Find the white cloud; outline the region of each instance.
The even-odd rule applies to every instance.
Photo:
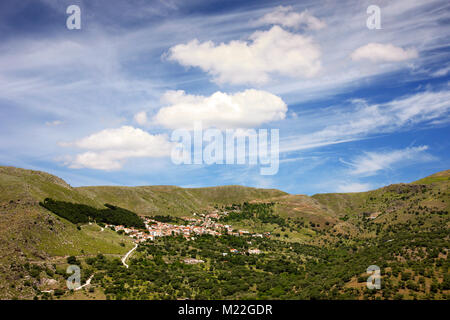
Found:
[[[103,170],[116,170],[121,168],[126,160],[130,158],[141,158],[145,157],[152,158],[165,157],[170,155],[171,149],[173,144],[169,141],[167,135],[152,135],[140,129],[127,126],[123,126],[116,129],[106,129],[71,143],[61,143],[62,146],[71,146],[89,150],[89,151],[76,155],[76,157],[65,161],[65,164],[71,168],[89,168]]]
[[[383,112],[388,116],[392,114],[391,122],[397,122],[397,125],[412,124],[437,119],[442,120],[446,118],[448,119],[448,113],[450,109],[450,90],[444,90],[436,92],[427,91],[410,96],[406,98],[393,100],[393,101],[386,104],[386,110]],[[392,123],[392,125],[396,125],[396,123]]]
[[[417,58],[418,56],[417,50],[413,48],[404,49],[390,44],[370,43],[355,50],[351,55],[352,60],[356,61],[366,59],[372,62],[397,62]]]
[[[234,40],[228,43],[215,44],[211,41],[201,43],[196,39],[184,44],[180,44],[170,48],[167,59],[175,61],[184,66],[198,67],[212,75],[215,81],[219,83],[244,84],[263,84],[268,82],[272,73],[284,76],[309,78],[317,75],[321,68],[320,58],[321,54],[319,46],[313,42],[312,38],[303,35],[290,33],[277,26],[273,26],[269,31],[257,31],[250,36],[249,41]]]
[[[195,121],[201,121],[203,128],[214,127],[222,129],[231,128],[249,128],[258,126],[271,121],[281,120],[285,118],[287,110],[287,106],[282,99],[268,92],[253,89],[249,89],[244,91],[233,94],[229,94],[217,92],[208,97],[191,95],[187,94],[183,91],[169,91],[164,94],[163,101],[170,105],[160,109],[153,120],[158,124],[171,129],[180,128],[192,128]]]
[[[304,26],[309,29],[318,30],[326,27],[326,24],[322,21],[308,12],[308,10],[305,10],[300,13],[293,11],[292,6],[277,6],[275,10],[265,15],[256,22],[260,25],[269,24],[276,24],[281,25],[285,27],[298,28]]]
[[[346,183],[348,184],[343,184],[338,186],[336,190],[336,192],[344,193],[353,192],[362,192],[367,191],[372,189],[372,185],[369,183]]]
[[[313,132],[301,135],[297,135],[281,141],[280,148],[280,152],[285,152],[308,149],[367,138],[369,136],[376,134],[393,132],[397,130],[406,128],[420,123],[427,124],[437,120],[442,121],[449,120],[448,114],[450,110],[450,90],[443,90],[436,92],[427,91],[404,97],[381,104],[368,104],[363,100],[357,100],[353,101],[353,106],[345,106],[346,112],[338,109],[335,113],[325,114],[322,112],[319,120],[313,116],[313,118],[302,117],[303,125],[313,125],[313,122],[318,121],[327,124],[323,128]],[[301,127],[302,122],[298,123]]]
[[[146,125],[148,123],[147,114],[145,111],[138,112],[140,113],[135,114],[134,119],[139,125]]]
[[[429,70],[433,70],[438,66],[446,65],[448,54],[444,52],[445,35],[450,31],[450,25],[441,22],[448,20],[450,15],[449,10],[444,10],[447,5],[445,1],[435,0],[428,2],[413,0],[407,1],[385,1],[379,4],[382,14],[382,30],[370,30],[365,25],[367,3],[351,1],[330,2],[325,6],[318,1],[302,5],[323,18],[329,27],[314,33],[314,41],[320,44],[322,54],[321,58],[322,70],[318,76],[308,79],[280,79],[263,88],[283,97],[288,104],[305,102],[351,91],[365,83],[383,83],[385,75],[394,73],[401,70],[406,71],[398,74],[396,80],[399,85],[407,83],[413,78],[417,79],[420,71],[420,77],[431,77]],[[417,58],[401,62],[377,63],[372,63],[368,60],[362,60],[357,63],[349,57],[355,49],[365,46],[368,42],[390,44],[404,49],[415,48],[418,54]]]
[[[63,122],[59,120],[53,120],[55,121],[51,121],[45,122],[46,127],[47,126],[58,126],[62,124]]]
[[[414,147],[386,152],[367,152],[348,163],[353,168],[349,171],[352,175],[371,176],[383,170],[390,169],[395,165],[404,165],[411,162],[424,162],[433,160],[435,158],[425,152],[428,148],[428,146],[417,146],[419,147]]]
[[[450,66],[446,66],[448,67],[441,68],[434,72],[432,74],[433,77],[439,77],[446,76],[450,71]]]
[[[197,37],[200,41],[213,40],[217,46],[222,42],[229,44],[230,39],[240,40],[250,46],[251,40],[246,39],[252,23],[268,12],[259,6],[245,6],[240,9],[209,15],[181,15],[174,19],[159,19],[157,24],[151,23],[145,7],[139,9],[129,5],[127,12],[120,8],[118,19],[103,21],[90,21],[91,27],[84,30],[82,37],[67,37],[67,30],[60,28],[56,32],[41,34],[37,37],[7,37],[0,45],[0,70],[0,94],[3,99],[23,108],[23,114],[45,114],[51,119],[71,119],[71,125],[61,129],[58,135],[40,135],[40,144],[24,135],[24,130],[32,131],[34,125],[43,126],[41,117],[28,117],[27,121],[17,119],[19,125],[12,126],[1,146],[10,154],[20,145],[20,152],[43,158],[56,152],[54,140],[74,141],[80,137],[80,132],[96,132],[103,128],[113,128],[120,126],[117,118],[143,110],[145,106],[156,105],[161,93],[168,88],[183,88],[187,83],[202,95],[218,89],[204,82],[204,75],[195,72],[179,75],[179,71],[160,61],[160,54],[172,46]],[[435,70],[436,66],[445,66],[445,41],[450,29],[450,24],[445,24],[449,17],[446,1],[406,1],[382,2],[382,32],[365,28],[365,4],[346,1],[330,2],[325,6],[316,1],[296,3],[296,7],[308,7],[310,11],[325,21],[331,27],[314,32],[314,42],[319,43],[323,53],[320,58],[323,69],[318,76],[311,79],[286,79],[278,77],[265,90],[281,96],[290,106],[302,101],[331,96],[344,91],[355,92],[364,81],[385,81],[384,77],[375,77],[404,68],[405,63],[392,63],[380,65],[375,63],[354,63],[349,57],[352,51],[368,42],[391,43],[402,48],[416,48],[420,51],[419,58],[411,62],[415,69]],[[346,109],[333,106],[325,112],[316,112],[314,119],[301,111],[296,128],[290,134],[309,138],[296,141],[303,147],[307,142],[324,145],[354,139],[385,131],[386,125],[376,126],[376,117],[367,131],[357,125],[363,114],[350,106]],[[139,28],[126,28],[127,24],[116,22],[129,13],[145,16],[145,23],[139,23]],[[406,76],[402,73],[396,80],[400,86],[418,75],[414,73]],[[426,103],[422,108],[426,115],[435,117],[429,124],[445,121],[448,117],[443,113],[440,120],[428,112]],[[382,105],[378,107],[382,116],[389,116],[387,106]],[[6,127],[12,117],[4,116],[2,126]],[[336,126],[331,130],[318,134],[325,126]],[[186,39],[186,33],[179,30],[187,30],[191,37]],[[436,116],[446,108],[436,109]],[[149,119],[154,110],[147,110]],[[354,128],[349,135],[345,128]],[[421,119],[420,113],[411,120]],[[302,129],[312,121],[307,131]],[[404,124],[390,126],[398,129]],[[342,112],[341,118],[335,111]],[[14,147],[8,147],[12,140]]]

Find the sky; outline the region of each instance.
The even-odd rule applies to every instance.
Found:
[[[0,164],[48,172],[62,178],[73,186],[100,185],[176,185],[184,187],[239,185],[278,189],[295,194],[366,191],[394,183],[413,181],[450,167],[450,2],[437,0],[373,1],[199,1],[155,1],[5,0],[0,2]],[[244,132],[249,129],[279,129],[279,168],[275,175],[260,175],[260,164],[175,164],[171,156],[174,143],[171,139],[173,132],[180,129],[191,130],[195,122],[201,121],[203,128]],[[69,29],[66,22],[73,12],[66,9],[72,4],[80,8],[80,29]],[[379,16],[368,8],[372,5],[379,7]],[[379,29],[374,27],[375,17],[379,17]]]

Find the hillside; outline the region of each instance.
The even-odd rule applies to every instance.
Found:
[[[72,223],[41,207],[38,203],[48,198],[78,205],[88,205],[101,213],[106,203],[132,211],[142,216],[169,215],[177,217],[190,216],[195,213],[232,212],[226,221],[235,228],[257,233],[270,233],[270,238],[258,240],[256,244],[267,253],[258,264],[253,257],[234,259],[237,265],[250,264],[246,267],[231,269],[219,258],[229,245],[247,251],[249,241],[225,238],[217,248],[205,249],[204,243],[212,243],[210,238],[200,239],[187,246],[178,240],[158,240],[165,249],[156,249],[165,258],[156,264],[155,270],[163,270],[176,259],[183,259],[188,251],[191,257],[205,260],[219,274],[230,272],[256,281],[253,287],[264,288],[263,279],[270,277],[278,289],[254,293],[241,291],[225,286],[216,293],[218,298],[260,297],[273,298],[280,297],[291,298],[301,294],[295,286],[306,286],[301,297],[362,298],[374,297],[394,298],[445,298],[448,293],[448,250],[450,223],[448,215],[450,204],[449,184],[450,170],[443,171],[409,184],[397,184],[366,192],[352,193],[317,194],[313,196],[293,195],[275,189],[261,189],[238,186],[225,186],[205,188],[183,188],[172,186],[117,187],[109,186],[73,188],[61,179],[48,173],[11,167],[0,167],[0,298],[32,298],[42,290],[49,287],[48,282],[56,281],[57,286],[64,286],[66,258],[71,255],[76,256],[86,271],[85,275],[111,268],[110,272],[130,281],[130,292],[120,292],[126,297],[135,299],[133,284],[142,281],[137,274],[123,273],[119,258],[133,246],[131,238],[94,224]],[[387,269],[384,280],[390,287],[375,296],[366,292],[362,280],[367,264],[377,264]],[[97,280],[95,294],[64,294],[65,298],[119,298],[116,291],[110,289],[113,279]],[[191,277],[209,277],[211,282],[224,285],[228,276],[212,277],[199,266]],[[299,277],[297,285],[285,283],[276,266],[283,270],[284,263],[292,279]],[[153,260],[152,245],[145,245],[148,255],[139,250],[136,254],[142,261]],[[187,286],[181,297],[208,297]],[[163,298],[166,290],[173,291],[169,282],[154,298]],[[252,267],[260,270],[257,277],[246,274]],[[181,251],[168,250],[168,241]],[[318,279],[328,279],[324,288]],[[136,266],[144,271],[148,263]],[[319,282],[306,282],[309,276]],[[307,270],[300,266],[304,263],[308,264]],[[332,297],[327,290],[333,287]],[[316,271],[308,275],[308,269]],[[276,284],[283,282],[283,288]],[[412,280],[420,282],[418,286]]]
[[[61,179],[53,175],[40,171],[28,170],[12,167],[0,167],[0,203],[12,201],[19,201],[26,204],[32,205],[48,197],[60,200],[79,202],[94,205],[99,205],[73,188]]]
[[[446,170],[444,171],[443,171],[436,173],[424,178],[417,181],[413,182],[413,184],[430,184],[442,182],[450,182],[450,170]]]
[[[333,212],[339,220],[349,223],[358,229],[352,231],[368,234],[367,230],[361,227],[365,224],[370,223],[377,228],[378,233],[388,229],[393,225],[398,225],[407,223],[410,227],[419,225],[423,228],[435,224],[444,223],[450,209],[450,195],[448,191],[450,182],[450,171],[446,170],[409,184],[397,184],[391,185],[367,192],[352,193],[317,194],[311,197]]]
[[[229,186],[198,188],[182,188],[174,186],[154,186],[132,187],[98,186],[100,187],[87,187],[75,188],[77,192],[84,195],[98,203],[111,203],[136,212],[141,215],[149,215],[168,214],[176,216],[190,215],[193,212],[198,212],[210,209],[217,204],[227,204],[235,202],[241,202],[253,200],[262,200],[287,194],[281,191],[272,189],[261,189],[239,186]]]
[[[181,216],[212,209],[213,205],[267,198],[286,194],[281,191],[232,186],[186,189],[168,186],[130,187],[92,187],[74,188],[58,177],[44,172],[10,167],[0,167],[0,249],[2,253],[0,260],[0,298],[11,298],[15,296],[29,296],[33,291],[30,286],[19,285],[9,288],[5,287],[8,283],[20,281],[26,272],[22,267],[26,262],[33,261],[40,264],[46,261],[63,261],[65,256],[72,255],[83,256],[101,253],[112,255],[122,254],[131,248],[132,244],[129,237],[121,236],[109,230],[102,231],[98,226],[84,226],[80,228],[66,220],[59,217],[39,206],[39,202],[47,198],[74,203],[83,204],[102,209],[105,203],[117,205],[136,212],[141,215],[155,215],[159,214]]]
[[[171,214],[176,216],[189,214],[195,211],[207,210],[217,204],[226,204],[234,202],[241,202],[255,200],[263,200],[274,197],[285,195],[287,193],[273,189],[262,189],[239,186],[227,186],[200,188],[182,188],[174,186],[153,186],[131,187],[109,186],[82,187],[74,188],[61,179],[45,172],[21,169],[13,167],[0,167],[0,203],[6,203],[10,201],[14,201],[33,206],[48,197],[57,200],[84,204],[100,208],[106,203],[110,203],[136,212],[141,215]]]

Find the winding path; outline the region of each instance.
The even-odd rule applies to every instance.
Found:
[[[121,260],[125,267],[128,268],[129,266],[129,265],[125,263],[127,262],[125,262],[128,257],[138,246],[138,244],[135,244],[135,247],[133,248],[128,252],[126,254],[122,259],[123,260]]]
[[[130,266],[125,262],[129,256],[138,246],[138,244],[135,244],[135,245],[131,250],[127,252],[123,258],[122,257],[121,261],[127,269]],[[94,274],[93,274],[87,279],[86,283],[74,289],[74,291],[80,290],[81,289],[87,286],[91,283],[91,281],[94,276]],[[41,290],[42,293],[52,293],[55,291],[53,290]]]
[[[94,276],[94,274],[93,274],[87,279],[85,284],[73,289],[75,291],[79,290],[89,285]],[[42,293],[52,293],[54,292],[53,288],[52,290],[41,290]]]
[[[80,287],[75,288],[74,290],[76,291],[81,289],[86,286],[90,284],[92,279],[94,276],[94,274],[92,274],[87,280],[85,284],[80,286]]]

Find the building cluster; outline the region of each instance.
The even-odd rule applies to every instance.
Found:
[[[255,248],[253,249],[248,249],[248,254],[261,254],[261,251],[259,249]],[[245,254],[245,251],[241,252],[239,250],[232,248],[229,249],[230,253],[235,254]],[[226,256],[229,254],[225,252],[221,254],[223,255],[221,256]]]
[[[193,264],[204,263],[204,260],[191,258],[187,258],[182,261],[186,264]]]
[[[262,252],[258,249],[256,248],[254,249],[249,249],[248,252],[250,254],[259,254]]]
[[[216,221],[221,217],[216,213],[212,213],[208,214],[194,215],[197,217],[183,217],[182,219],[188,223],[185,225],[179,225],[157,221],[148,217],[144,217],[145,230],[130,227],[126,227],[122,225],[105,225],[117,231],[123,230],[124,233],[133,238],[135,242],[139,243],[149,240],[153,240],[157,237],[170,236],[178,236],[180,235],[189,240],[193,239],[197,236],[207,234],[215,236],[220,236],[223,234],[227,234],[236,236],[249,235],[249,231],[245,230],[233,230],[232,226],[219,223]],[[263,237],[263,234],[253,234],[254,237]]]

